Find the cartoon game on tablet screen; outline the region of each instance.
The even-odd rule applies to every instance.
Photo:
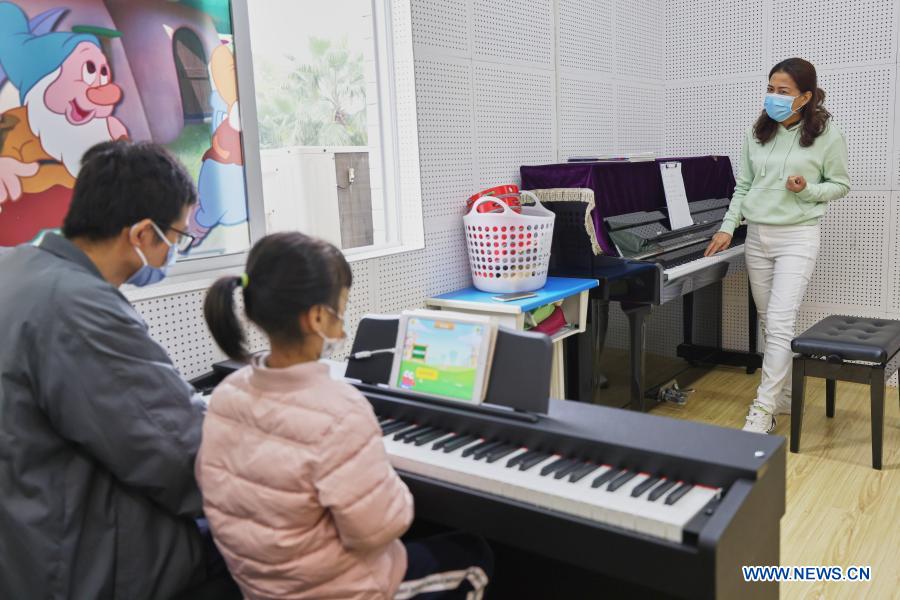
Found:
[[[402,348],[395,371],[394,383],[396,387],[421,393],[479,403],[483,397],[483,392],[493,332],[489,323],[467,322],[451,318],[416,316],[411,315],[406,318],[405,329],[401,326]]]

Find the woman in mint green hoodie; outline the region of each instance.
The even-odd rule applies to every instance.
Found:
[[[743,139],[740,173],[732,200],[720,231],[713,238],[705,254],[710,255],[729,247],[734,229],[745,218],[748,224],[745,256],[752,294],[758,309],[765,345],[761,382],[748,414],[744,430],[768,434],[775,428],[775,414],[790,413],[790,374],[793,355],[790,346],[794,333],[796,316],[818,257],[820,238],[820,219],[826,212],[828,202],[846,196],[850,188],[845,140],[823,105],[825,93],[818,85],[814,65],[800,58],[790,58],[775,65],[770,72],[764,110]]]

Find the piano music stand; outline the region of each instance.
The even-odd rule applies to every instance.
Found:
[[[500,327],[497,336],[485,404],[501,406],[528,413],[547,414],[549,403],[549,396],[553,350],[550,338],[542,334],[525,332]],[[355,379],[370,385],[389,384],[393,354],[374,354],[368,358],[353,359],[353,355],[361,352],[391,349],[395,347],[399,318],[395,316],[366,316],[359,323],[345,374],[348,379]],[[468,407],[463,403],[451,401],[455,407]]]

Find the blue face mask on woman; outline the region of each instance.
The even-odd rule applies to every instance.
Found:
[[[143,263],[142,267],[129,278],[126,283],[140,287],[155,284],[162,280],[166,277],[168,267],[174,263],[177,257],[175,244],[169,241],[156,224],[151,222],[152,227],[159,237],[169,246],[166,261],[161,267],[155,267],[149,264],[144,254],[138,246],[132,246],[138,255]]]
[[[765,110],[769,117],[778,122],[783,122],[796,112],[792,108],[795,97],[785,95],[769,93],[765,97],[764,106]]]

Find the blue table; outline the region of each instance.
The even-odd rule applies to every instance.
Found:
[[[553,373],[551,387],[551,397],[565,398],[565,370],[562,340],[585,331],[587,323],[588,296],[590,290],[600,286],[597,279],[588,279],[549,277],[543,289],[534,291],[535,297],[509,302],[500,302],[492,299],[497,293],[485,292],[469,287],[431,298],[426,301],[427,307],[495,317],[501,325],[520,330],[525,330],[525,314],[547,304],[561,301],[563,311],[570,326],[556,333],[553,337],[554,346]]]

